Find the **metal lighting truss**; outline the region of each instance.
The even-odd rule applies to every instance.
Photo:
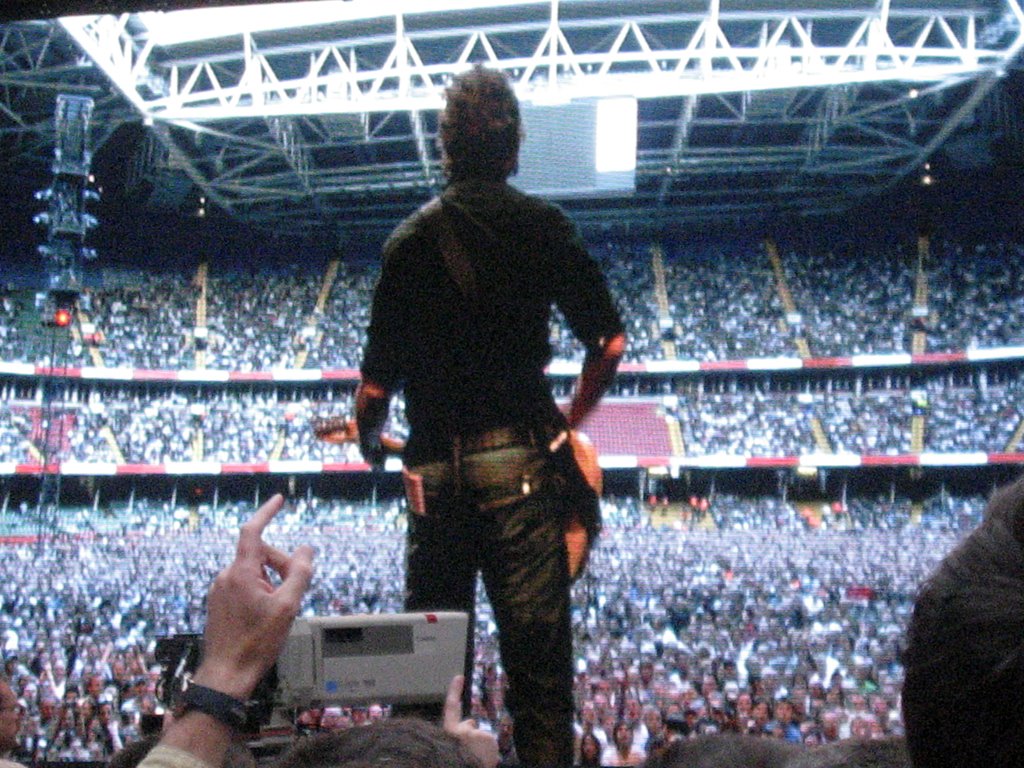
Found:
[[[89,96],[57,94],[54,121],[56,144],[53,150],[51,185],[35,194],[37,199],[48,203],[47,210],[36,215],[34,222],[47,228],[47,241],[37,249],[44,260],[47,279],[48,298],[44,305],[43,324],[50,326],[50,340],[47,364],[50,372],[41,378],[41,417],[42,421],[41,464],[44,470],[38,502],[38,528],[40,547],[47,536],[58,530],[61,478],[59,467],[65,436],[64,404],[67,398],[69,379],[64,375],[68,362],[67,350],[70,339],[66,328],[57,328],[56,311],[65,311],[70,318],[75,312],[82,284],[80,262],[95,255],[85,244],[86,234],[99,223],[87,210],[87,202],[98,200],[98,195],[88,187],[92,160],[90,123],[95,103]]]
[[[124,107],[124,99],[118,94],[112,94],[108,79],[88,61],[60,27],[47,20],[0,25],[0,168],[9,171],[27,159],[36,163],[41,181],[48,174],[55,141],[54,102],[59,93],[92,97],[97,103],[96,111],[103,115],[102,126],[94,126],[93,134],[101,143],[106,137],[105,128],[117,122],[109,119],[112,111],[118,111],[122,120],[133,115]]]
[[[242,10],[230,33],[206,28],[197,14],[191,34],[166,34],[160,14],[94,15],[60,19],[60,26],[171,151],[171,160],[217,205],[257,225],[297,231],[333,222],[347,229],[384,229],[437,188],[441,178],[435,116],[450,78],[477,60],[509,73],[521,99],[545,105],[606,96],[635,96],[639,102],[637,189],[633,195],[563,202],[581,222],[636,223],[761,216],[787,210],[806,212],[842,210],[915,171],[974,111],[1024,47],[1024,17],[1019,0],[876,0],[629,0],[556,0],[512,2],[350,0],[316,5],[338,8],[336,15],[275,27],[253,23]]]

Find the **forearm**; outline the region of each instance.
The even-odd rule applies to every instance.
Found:
[[[356,396],[356,420],[359,436],[360,446],[365,455],[369,449],[379,449],[381,433],[387,417],[390,398],[390,393],[387,389],[373,381],[364,379],[357,389]]]
[[[216,718],[202,712],[189,710],[174,719],[167,728],[161,741],[162,745],[187,753],[195,759],[209,766],[219,766],[223,764],[224,756],[235,735],[233,729]],[[238,673],[221,666],[206,664],[199,666],[192,678],[192,682],[219,691],[242,701],[248,700],[255,686],[252,673]]]
[[[204,634],[204,659],[192,677],[192,687],[185,690],[182,701],[185,711],[169,726],[161,740],[164,749],[152,765],[147,759],[145,768],[186,768],[219,767],[241,721],[241,703],[248,700],[259,682],[276,661],[312,576],[312,548],[304,544],[289,555],[262,541],[263,531],[284,504],[283,496],[275,494],[241,527],[234,561],[214,579],[207,597],[207,622]],[[281,581],[271,581],[269,572],[275,572]]]
[[[614,379],[620,361],[625,349],[626,337],[621,333],[603,341],[597,349],[589,352],[584,360],[583,367],[575,388],[568,416],[568,427],[575,430],[596,406]]]

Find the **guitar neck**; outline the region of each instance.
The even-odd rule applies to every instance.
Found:
[[[311,425],[314,435],[319,439],[332,444],[351,444],[358,443],[358,428],[355,419],[344,417],[333,417],[324,419],[314,419]],[[381,436],[381,445],[385,452],[392,455],[401,455],[405,447],[405,441],[399,438],[385,434]]]

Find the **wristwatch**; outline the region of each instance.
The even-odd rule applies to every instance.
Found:
[[[188,681],[184,687],[178,701],[173,710],[173,714],[177,719],[189,711],[197,711],[208,715],[236,730],[242,730],[246,722],[246,702],[242,701],[222,692]]]

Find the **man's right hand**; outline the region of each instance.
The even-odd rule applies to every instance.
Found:
[[[365,461],[374,468],[382,468],[385,458],[385,450],[382,446],[381,434],[388,412],[390,394],[387,389],[369,380],[363,380],[357,389],[356,396],[356,413],[360,450]]]

